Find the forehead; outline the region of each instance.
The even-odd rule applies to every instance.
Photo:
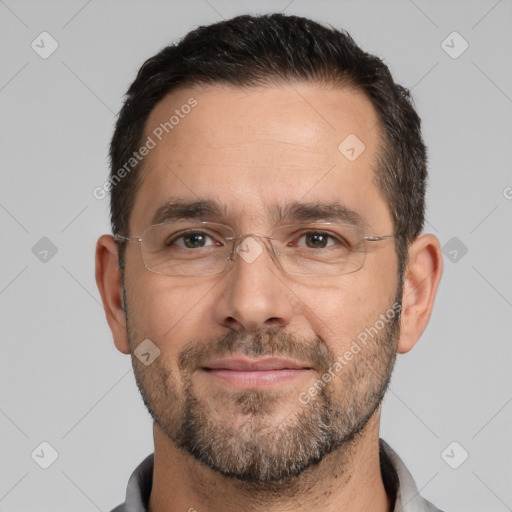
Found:
[[[137,193],[130,221],[131,230],[139,231],[151,223],[157,209],[161,209],[170,199],[188,201],[217,201],[234,221],[263,224],[269,220],[269,205],[280,205],[284,208],[291,203],[336,203],[359,214],[372,226],[372,220],[391,221],[386,206],[374,182],[374,162],[379,143],[377,115],[370,101],[357,90],[321,86],[317,84],[296,83],[270,87],[242,88],[221,85],[185,88],[173,91],[156,105],[146,122],[144,140],[151,148],[143,161],[143,181]]]

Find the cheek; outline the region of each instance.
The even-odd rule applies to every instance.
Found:
[[[185,343],[201,335],[199,326],[204,325],[203,311],[209,294],[213,293],[212,289],[213,285],[205,283],[201,285],[191,283],[190,277],[187,282],[181,282],[177,279],[171,280],[165,276],[153,275],[135,278],[127,290],[129,303],[130,327],[141,339],[150,338],[161,350],[170,355],[177,354]]]
[[[381,315],[385,313],[392,304],[395,297],[397,282],[396,270],[390,267],[389,272],[375,274],[371,268],[362,269],[358,272],[337,277],[334,282],[327,284],[318,283],[298,288],[296,292],[303,302],[302,313],[308,320],[309,328],[326,343],[330,351],[336,356],[344,353],[356,337],[366,329],[374,325]]]

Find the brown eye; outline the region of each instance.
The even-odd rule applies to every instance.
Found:
[[[192,248],[203,247],[208,237],[203,233],[192,233],[194,234],[189,234],[183,237],[182,236],[185,247]]]
[[[190,232],[183,233],[170,239],[166,242],[166,246],[169,247],[175,246],[190,249],[194,249],[206,247],[213,245],[219,245],[214,242],[211,236],[201,231],[196,231]]]
[[[330,237],[325,233],[311,233],[305,235],[306,239],[306,243],[307,247],[316,249],[320,248],[324,248],[327,246]]]
[[[349,246],[347,242],[342,238],[326,231],[308,231],[301,234],[297,240],[297,247],[304,247],[314,249],[323,249],[335,246],[341,248]]]

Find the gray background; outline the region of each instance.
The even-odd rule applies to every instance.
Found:
[[[510,0],[450,1],[403,0],[380,2],[356,1],[261,1],[193,0],[186,2],[67,1],[39,2],[0,0],[0,132],[1,158],[0,219],[2,236],[0,275],[1,346],[0,377],[0,511],[107,511],[123,500],[128,477],[137,464],[152,450],[151,422],[136,388],[129,358],[115,351],[94,280],[94,249],[97,236],[109,231],[107,199],[95,200],[91,191],[104,183],[108,172],[107,150],[113,126],[124,93],[144,60],[193,28],[239,14],[281,11],[306,16],[348,30],[362,47],[384,58],[399,82],[412,89],[431,156],[427,230],[436,234],[445,248],[445,272],[430,325],[419,344],[408,355],[400,356],[383,412],[382,435],[406,461],[423,495],[448,512],[512,511],[511,429],[512,396],[510,320],[512,311],[511,229],[512,197],[511,147],[512,135],[512,4]],[[43,59],[30,46],[43,30],[49,32],[60,46],[49,58]],[[42,469],[30,455],[45,440],[58,452],[58,459],[47,469]],[[470,44],[465,53],[454,59],[445,50],[457,53],[464,43],[457,37],[443,41],[455,30]],[[49,238],[58,251],[43,253],[48,245]],[[463,460],[464,449],[470,457],[456,469],[450,468]],[[39,464],[50,454],[39,449]],[[455,440],[460,446],[444,450]]]

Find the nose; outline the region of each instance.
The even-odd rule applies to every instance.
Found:
[[[289,324],[294,313],[294,303],[292,291],[286,286],[284,274],[272,260],[270,242],[263,237],[256,235],[243,236],[236,247],[230,267],[222,282],[214,308],[215,320],[223,326],[237,331],[254,333],[271,328],[284,328]]]

